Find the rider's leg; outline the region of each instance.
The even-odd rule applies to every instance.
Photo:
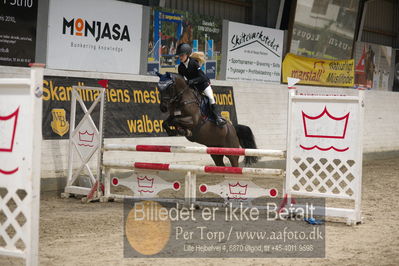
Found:
[[[222,126],[227,123],[226,122],[226,121],[222,119],[219,115],[219,113],[216,109],[216,102],[213,95],[213,91],[210,85],[204,90],[204,94],[209,98],[209,101],[211,108],[212,113],[214,116],[217,126]]]

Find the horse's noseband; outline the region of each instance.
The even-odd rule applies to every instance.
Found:
[[[161,92],[165,91],[167,90],[169,86],[173,85],[174,81],[170,79],[169,80],[165,80],[161,81],[158,82],[158,87]]]
[[[188,88],[189,87],[186,87],[182,90],[180,92],[176,93],[175,89],[171,90],[175,84],[175,80],[172,75],[171,77],[169,72],[168,74],[162,75],[158,75],[160,76],[160,80],[158,83],[158,88],[160,91],[162,100],[167,101],[170,103],[168,104],[173,104],[177,103],[179,106],[179,103],[183,94]],[[183,105],[188,104],[185,102],[183,102]],[[190,103],[192,102],[187,102]]]

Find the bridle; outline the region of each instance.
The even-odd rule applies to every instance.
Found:
[[[183,94],[187,89],[189,87],[185,87],[184,89],[179,92],[175,94],[176,95],[172,97],[169,95],[170,97],[169,104],[179,103],[181,100],[181,98]],[[175,90],[175,86],[173,86],[174,91]],[[174,94],[173,92],[172,96]]]
[[[191,89],[187,86],[183,89],[176,93],[176,91],[175,82],[173,78],[169,79],[171,80],[161,81],[157,84],[161,91],[161,101],[163,102],[167,102],[169,106],[170,105],[175,105],[176,107],[180,107],[188,104],[195,103],[200,104],[197,97],[196,97],[194,92],[194,96],[195,98],[194,100],[186,101],[182,101],[182,97],[185,92],[189,89]],[[167,96],[165,96],[165,93],[167,93]]]

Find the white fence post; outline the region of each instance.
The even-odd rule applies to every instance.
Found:
[[[0,255],[19,257],[25,259],[27,265],[38,265],[39,219],[40,193],[41,148],[42,138],[41,130],[42,126],[42,114],[43,64],[32,64],[30,78],[20,78],[0,79],[0,208],[0,216],[4,221],[0,226],[0,237],[6,245],[0,246]]]

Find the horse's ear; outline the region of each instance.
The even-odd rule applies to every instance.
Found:
[[[161,74],[157,71],[155,72],[158,77],[161,78],[162,76],[162,74]]]

